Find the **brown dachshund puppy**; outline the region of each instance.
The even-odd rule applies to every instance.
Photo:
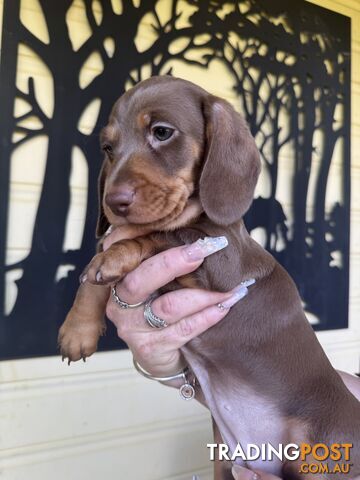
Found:
[[[256,282],[248,296],[231,309],[224,320],[187,344],[182,352],[197,378],[222,438],[234,452],[238,441],[241,445],[270,443],[274,446],[291,443],[353,444],[350,461],[352,465],[350,479],[360,474],[360,404],[348,390],[329,362],[304,314],[297,290],[292,280],[275,259],[253,240],[245,229],[242,218],[251,203],[260,168],[259,154],[248,128],[243,120],[227,102],[208,93],[190,82],[170,77],[154,77],[141,83],[123,95],[114,106],[108,123],[100,136],[105,157],[100,179],[100,195],[101,209],[97,235],[102,236],[110,225],[133,229],[138,234],[136,239],[117,242],[106,251],[97,254],[87,268],[73,306],[61,328],[59,338],[62,354],[73,361],[91,355],[96,349],[99,336],[104,332],[104,312],[109,293],[109,286],[119,281],[145,259],[164,249],[192,242],[201,237],[226,235],[230,244],[227,248],[207,258],[197,272],[178,280],[178,286],[189,285],[212,290],[227,291],[246,279],[255,278]],[[276,459],[270,462],[253,461],[250,465],[292,479],[302,478],[299,472],[300,461],[281,461]],[[338,475],[309,475],[315,478],[342,478]],[[221,478],[232,478],[224,471]]]

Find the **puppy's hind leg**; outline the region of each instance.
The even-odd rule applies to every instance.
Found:
[[[232,462],[227,460],[221,460],[221,461],[217,458],[215,458],[214,465],[214,480],[235,480],[231,472],[232,466]],[[214,443],[219,444],[224,443],[214,418],[212,416],[212,423],[214,439]]]
[[[96,351],[99,338],[105,331],[105,313],[106,305],[111,289],[107,286],[95,286],[88,283],[83,283],[79,288],[73,305],[59,331],[58,341],[63,359],[67,358],[71,361],[84,360]]]

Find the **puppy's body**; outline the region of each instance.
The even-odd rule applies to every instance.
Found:
[[[250,443],[259,445],[270,443],[274,446],[291,443],[327,444],[344,443],[353,443],[351,463],[355,465],[351,478],[360,472],[359,440],[360,426],[360,404],[347,389],[340,377],[330,364],[304,314],[296,287],[287,273],[270,254],[260,247],[248,234],[243,224],[235,224],[226,230],[214,225],[205,218],[201,218],[190,229],[173,233],[172,246],[207,235],[216,236],[226,233],[230,245],[226,249],[206,259],[204,265],[194,274],[198,285],[211,290],[227,291],[245,279],[256,278],[256,286],[250,288],[249,294],[231,309],[224,320],[190,342],[182,349],[201,386],[208,405],[225,443],[234,451],[238,441],[243,447]],[[264,461],[260,460],[250,462],[251,468],[258,468],[288,478],[297,478],[300,463],[290,462],[285,465],[276,460],[264,466]],[[341,478],[341,475],[331,475],[331,478]]]
[[[100,194],[102,205],[98,234],[102,235],[110,224],[139,231],[138,239],[119,242],[104,253],[99,253],[90,264],[74,305],[59,333],[63,354],[74,360],[93,353],[104,323],[99,302],[104,310],[109,291],[107,286],[91,286],[87,283],[107,285],[117,282],[143,260],[162,250],[194,241],[200,237],[226,235],[230,246],[207,259],[191,277],[191,284],[210,290],[228,291],[243,280],[255,277],[256,283],[245,298],[232,308],[224,320],[187,344],[183,349],[184,356],[197,378],[222,437],[233,451],[238,441],[244,446],[248,443],[277,445],[291,443],[353,443],[351,478],[360,474],[360,404],[346,388],[339,376],[331,366],[305,317],[295,285],[283,268],[248,235],[241,219],[251,202],[259,170],[259,158],[253,139],[244,123],[228,104],[188,82],[168,77],[156,77],[140,84],[122,97],[115,106],[103,136],[103,145],[109,146],[100,181]],[[298,463],[252,462],[252,466],[291,478],[300,478]],[[189,276],[165,288],[170,289],[189,284]],[[89,313],[89,301],[97,305],[97,314]],[[174,130],[167,139],[166,127]],[[97,287],[99,296],[92,295]],[[335,480],[342,475],[331,475]],[[86,293],[92,287],[92,294]]]

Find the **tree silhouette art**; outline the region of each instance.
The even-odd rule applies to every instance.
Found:
[[[0,71],[0,96],[2,108],[0,131],[2,145],[0,189],[0,304],[2,315],[0,322],[0,352],[2,358],[55,354],[57,331],[73,300],[80,274],[95,250],[94,232],[97,214],[97,178],[102,159],[98,143],[99,130],[105,125],[112,105],[127,88],[152,75],[172,75],[174,62],[206,70],[214,61],[221,62],[231,80],[238,110],[244,115],[257,142],[263,162],[263,178],[268,180],[267,194],[258,195],[245,220],[250,231],[263,230],[264,245],[288,270],[298,285],[306,310],[317,317],[316,329],[341,328],[347,326],[349,240],[350,178],[350,39],[350,19],[300,0],[291,3],[280,0],[245,0],[224,2],[215,0],[169,0],[167,19],[159,14],[158,0],[122,0],[119,8],[110,0],[82,0],[90,35],[78,48],[74,47],[67,17],[74,0],[53,1],[39,0],[49,39],[47,43],[30,31],[20,20],[20,0],[4,0],[3,38]],[[10,167],[13,153],[22,145],[41,136],[48,138],[46,164],[29,253],[24,259],[11,264],[6,262]],[[71,199],[72,150],[77,147],[86,158],[88,181],[85,221],[80,249],[64,250],[64,240]],[[54,108],[51,115],[41,107],[32,76],[28,78],[26,92],[16,86],[18,45],[25,45],[47,66],[53,81]],[[340,152],[341,195],[333,201],[329,198],[329,174],[334,163],[336,147]],[[5,313],[6,274],[19,270],[16,299],[10,312]],[[84,132],[79,126],[84,111],[96,100],[99,106],[92,130]],[[102,70],[88,82],[80,81],[84,66],[96,54]],[[285,170],[289,171],[289,197],[285,201],[279,197],[278,180]],[[100,349],[118,348],[121,344],[114,333],[101,340]],[[144,24],[151,39],[145,47],[139,48],[137,37]],[[14,117],[14,103],[17,98],[26,103],[29,109],[18,117]],[[67,274],[57,279],[59,267],[67,268]],[[27,124],[28,119],[36,119],[36,128]]]

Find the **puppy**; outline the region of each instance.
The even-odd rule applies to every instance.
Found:
[[[186,360],[197,379],[222,438],[233,452],[237,445],[270,443],[274,446],[281,444],[352,443],[351,478],[360,474],[360,404],[346,388],[336,371],[331,366],[304,314],[298,292],[292,280],[275,259],[251,238],[241,219],[251,204],[260,169],[259,154],[248,128],[243,120],[227,102],[186,81],[170,77],[154,77],[141,83],[126,93],[115,103],[108,124],[100,135],[105,157],[99,180],[100,212],[97,230],[98,237],[102,237],[110,225],[130,229],[138,235],[136,239],[117,242],[104,252],[100,251],[86,268],[73,306],[60,330],[59,339],[62,355],[75,361],[95,353],[99,336],[104,332],[104,312],[109,293],[109,286],[119,281],[145,259],[165,249],[194,241],[205,236],[226,236],[229,242],[228,248],[207,258],[196,272],[178,280],[177,288],[191,285],[210,290],[227,291],[245,279],[254,278],[256,283],[247,297],[233,307],[224,320],[187,344],[182,350]],[[301,478],[299,461],[285,462],[275,460],[270,462],[254,461],[249,465],[291,479]],[[314,478],[340,478],[341,474],[325,475],[310,475]],[[231,478],[225,469],[218,478]]]

